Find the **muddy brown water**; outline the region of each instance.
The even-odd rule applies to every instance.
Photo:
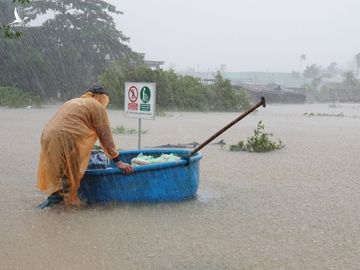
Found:
[[[224,150],[217,145],[209,145],[202,150],[203,158],[200,162],[200,175],[201,181],[197,197],[189,201],[178,203],[142,204],[113,204],[41,210],[35,208],[46,196],[35,189],[40,134],[43,126],[56,110],[56,105],[38,109],[14,109],[0,108],[1,127],[0,132],[1,147],[0,160],[0,269],[228,269],[360,269],[360,104],[340,104],[334,109],[325,104],[304,105],[270,105],[249,116],[218,138],[228,143]],[[154,120],[143,120],[142,125],[148,132],[142,135],[142,147],[180,143],[201,142],[232,120],[237,117],[237,113],[187,113],[171,112],[165,117],[158,117]],[[274,134],[274,139],[281,139],[287,146],[281,150],[263,154],[227,151],[226,147],[250,136],[259,120],[263,120],[266,130]],[[129,128],[137,128],[137,120],[124,117],[122,111],[109,111],[112,127],[122,124]],[[117,146],[123,149],[137,149],[137,135],[115,135]],[[314,117],[303,116],[305,112],[333,114],[343,112],[345,117],[320,116]]]

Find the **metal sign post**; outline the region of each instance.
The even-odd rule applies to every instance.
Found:
[[[141,147],[141,119],[142,118],[138,119],[138,148],[140,151]]]

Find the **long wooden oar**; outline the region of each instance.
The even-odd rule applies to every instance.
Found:
[[[265,107],[266,106],[265,99],[264,97],[261,97],[261,100],[257,104],[250,108],[245,112],[231,122],[223,128],[222,129],[218,131],[205,141],[196,147],[188,154],[188,158],[192,156],[205,146],[208,144],[221,134],[238,122],[256,109],[261,106]]]

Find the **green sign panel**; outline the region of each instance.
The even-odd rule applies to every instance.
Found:
[[[151,92],[149,88],[150,87],[145,86],[143,87],[142,88],[140,94],[141,101],[144,103],[148,103],[151,97]]]
[[[150,111],[150,104],[140,104],[140,111]]]

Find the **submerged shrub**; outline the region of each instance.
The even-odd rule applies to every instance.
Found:
[[[312,113],[314,112],[308,113],[306,112],[302,115],[310,117],[317,116],[332,117],[345,117],[344,113],[342,112],[336,114],[322,113]]]
[[[274,142],[269,139],[274,135],[271,133],[266,133],[264,130],[264,124],[260,121],[259,121],[256,129],[254,129],[254,135],[251,137],[247,138],[247,142],[245,143],[241,140],[238,144],[232,145],[230,147],[230,151],[238,151],[259,152],[267,152],[276,150],[285,147],[285,146],[280,139],[278,143]]]
[[[0,87],[0,106],[5,106],[15,108],[19,108],[23,107],[30,106],[40,107],[42,103],[41,99],[39,96],[33,95],[26,93],[15,87]]]
[[[114,128],[112,128],[112,133],[115,134],[136,134],[138,132],[137,129],[129,128],[124,127],[126,126],[120,125],[122,126],[117,126]],[[144,134],[148,132],[147,130],[141,130],[141,133]]]

